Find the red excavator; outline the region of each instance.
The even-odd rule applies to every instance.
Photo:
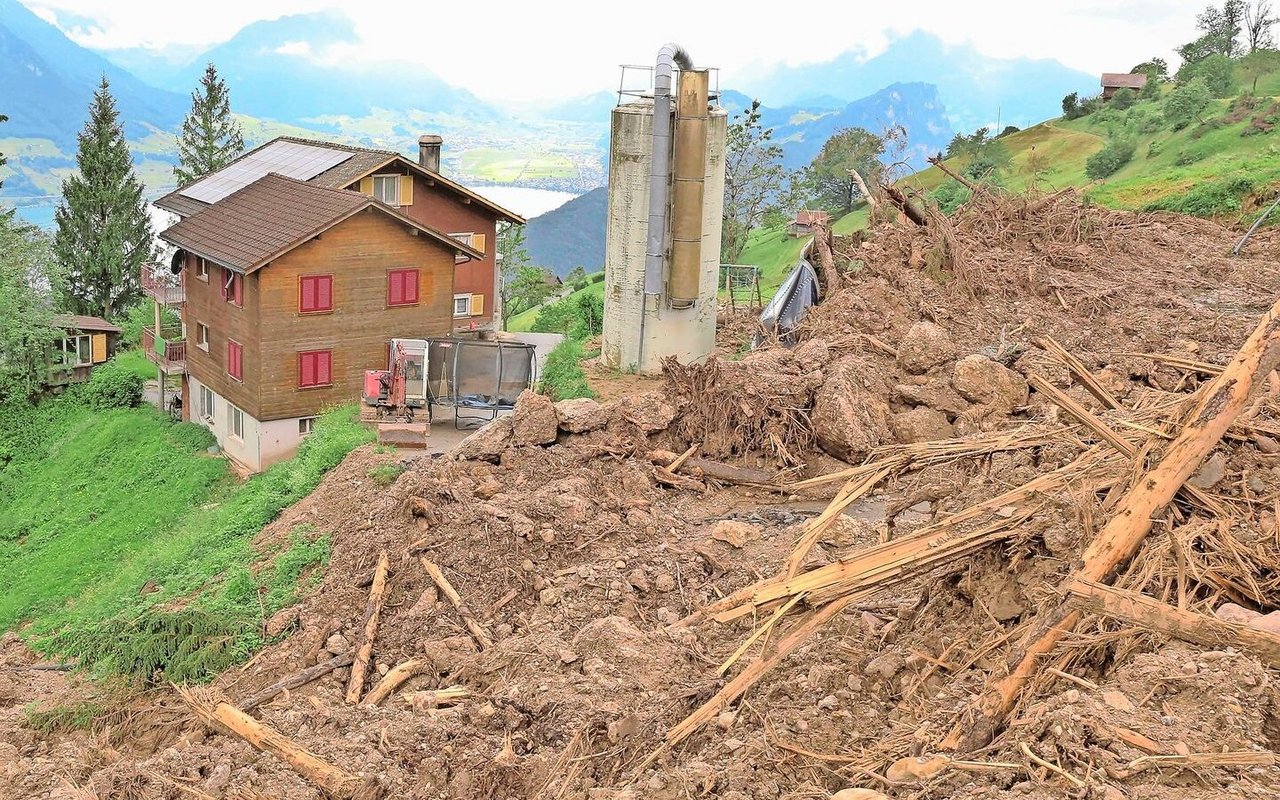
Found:
[[[429,407],[426,388],[427,374],[427,343],[422,340],[394,339],[391,343],[388,370],[366,370],[362,399],[365,405],[373,408],[377,422],[396,422],[413,423],[416,411]]]

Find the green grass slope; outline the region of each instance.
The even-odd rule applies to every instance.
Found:
[[[289,505],[305,496],[350,450],[372,438],[349,407],[324,415],[295,458],[241,483],[233,479],[224,460],[206,455],[208,432],[190,423],[176,425],[151,407],[93,412],[66,396],[34,407],[0,407],[0,538],[0,630],[22,627],[38,651],[79,659],[103,672],[121,672],[150,680],[159,669],[171,680],[199,680],[251,654],[261,643],[262,620],[290,602],[297,579],[308,568],[327,559],[328,538],[297,530],[291,544],[262,567],[252,537]]]

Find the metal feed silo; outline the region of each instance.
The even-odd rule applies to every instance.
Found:
[[[653,91],[620,92],[621,103],[612,111],[602,358],[608,366],[623,370],[659,372],[661,359],[673,355],[686,364],[704,358],[714,348],[723,197],[727,113],[711,103],[708,70],[696,70],[682,49],[670,44],[662,49],[653,72]]]

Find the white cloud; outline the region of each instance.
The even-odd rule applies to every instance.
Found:
[[[1155,54],[1170,57],[1173,47],[1194,37],[1194,15],[1207,0],[1146,0],[1117,4],[1112,0],[1065,0],[1051,5],[1020,0],[916,0],[911,4],[839,0],[812,0],[799,4],[743,0],[737,2],[674,0],[611,4],[578,0],[492,0],[486,3],[450,4],[397,0],[375,3],[338,0],[222,0],[215,4],[169,4],[161,12],[150,3],[119,0],[22,0],[43,16],[54,14],[79,42],[98,48],[180,45],[197,49],[222,41],[253,21],[336,6],[353,19],[362,42],[348,51],[350,59],[385,60],[390,57],[412,61],[487,98],[519,100],[568,96],[616,86],[620,63],[648,63],[664,41],[683,43],[698,63],[722,68],[722,83],[732,84],[736,76],[757,73],[771,64],[821,61],[855,48],[870,57],[883,50],[891,36],[922,28],[953,44],[968,42],[990,56],[1052,58],[1091,72],[1122,70]]]
[[[291,55],[307,56],[311,54],[311,47],[309,43],[304,41],[289,41],[275,48],[274,52],[282,54]]]

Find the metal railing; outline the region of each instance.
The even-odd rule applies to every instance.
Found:
[[[161,336],[157,338],[154,326],[147,326],[142,329],[142,347],[149,361],[156,364],[166,373],[185,371],[186,349],[186,342],[179,329],[161,329]]]
[[[625,102],[624,97],[637,98],[652,97],[655,66],[651,65],[620,64],[621,75],[617,92],[619,106]],[[715,106],[719,106],[719,101],[721,93],[719,82],[719,68],[712,67],[707,70],[711,73],[711,88],[709,94],[709,98]]]
[[[143,265],[141,269],[141,286],[144,293],[164,305],[179,305],[185,303],[185,271],[174,275],[167,265],[152,262]]]

